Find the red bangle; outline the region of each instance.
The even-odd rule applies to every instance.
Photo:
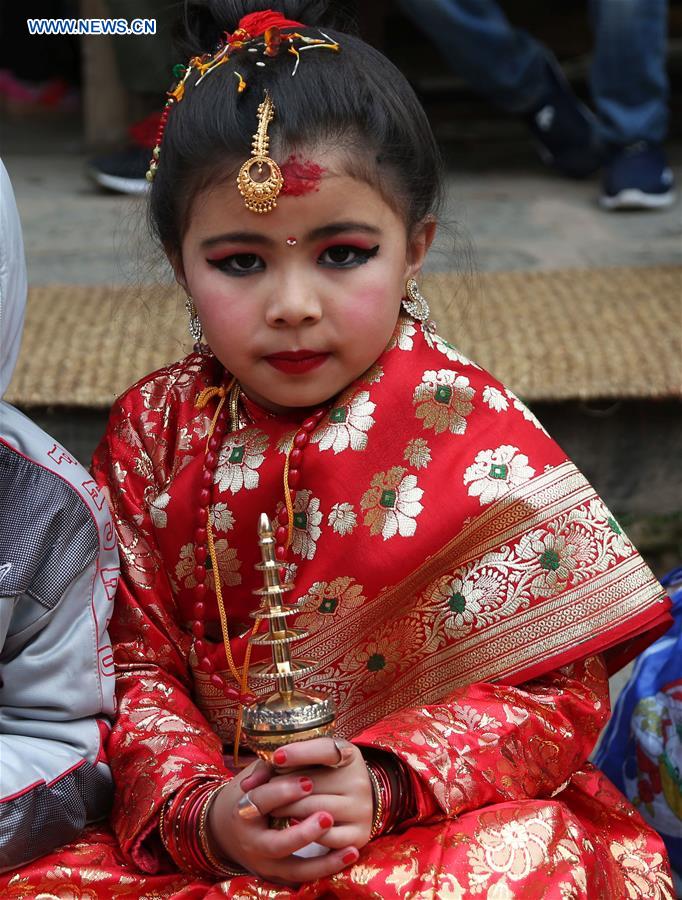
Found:
[[[378,791],[382,809],[377,822],[373,822],[372,837],[389,832],[401,822],[412,816],[413,801],[409,777],[405,768],[399,759],[386,752],[372,753],[368,747],[365,753],[365,761],[368,768],[375,793],[375,814],[377,813],[379,804],[376,797]]]
[[[165,848],[178,867],[182,870],[201,877],[227,877],[243,874],[243,872],[219,861],[210,850],[208,839],[205,829],[207,814],[212,801],[228,779],[217,778],[207,779],[203,778],[189,782],[167,801],[159,816],[159,832]]]
[[[207,828],[207,820],[211,805],[216,798],[218,793],[222,790],[223,784],[212,789],[208,794],[202,805],[201,809],[198,833],[200,845],[205,858],[212,867],[214,871],[221,876],[226,877],[244,874],[242,870],[231,867],[227,865],[216,857],[210,845],[210,840]]]

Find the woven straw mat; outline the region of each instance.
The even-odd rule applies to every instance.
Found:
[[[451,273],[428,276],[422,286],[444,336],[528,402],[607,398],[679,398],[682,394],[682,267],[653,267],[480,274],[471,280]],[[145,287],[134,290],[108,286],[48,285],[30,289],[23,344],[18,365],[6,399],[17,405],[107,408],[117,395],[142,376],[182,356],[190,349],[183,298],[174,287]]]

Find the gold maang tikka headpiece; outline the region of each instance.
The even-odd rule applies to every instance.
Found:
[[[270,212],[277,206],[277,198],[284,184],[282,173],[277,163],[268,156],[269,142],[268,127],[274,116],[275,108],[267,89],[263,101],[258,108],[258,130],[254,135],[252,147],[254,155],[242,165],[237,180],[237,185],[248,209],[259,214]]]

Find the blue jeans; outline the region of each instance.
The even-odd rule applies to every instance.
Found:
[[[665,66],[667,24],[667,0],[589,0],[594,42],[594,53],[590,76],[590,84],[599,138],[607,144],[622,146],[642,140],[661,143],[667,134],[668,111],[667,106],[668,84]],[[455,72],[474,89],[508,112],[522,114],[533,112],[543,105],[552,85],[548,72],[548,60],[556,65],[549,50],[524,31],[513,27],[494,0],[398,0],[402,9],[433,40]]]

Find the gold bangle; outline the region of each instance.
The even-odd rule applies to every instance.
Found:
[[[381,788],[378,778],[373,769],[371,763],[367,763],[366,766],[372,787],[374,802],[374,812],[370,835],[370,840],[374,839],[381,830],[384,809],[383,808],[383,800]]]
[[[235,869],[222,862],[216,857],[211,848],[207,828],[207,819],[210,808],[217,795],[225,785],[226,782],[220,784],[208,794],[201,810],[199,822],[199,839],[201,848],[207,860],[214,869],[216,875],[231,877],[245,874],[244,870]]]
[[[167,852],[169,852],[165,828],[165,817],[169,804],[170,800],[166,800],[161,808],[159,816],[159,832],[162,843]]]

